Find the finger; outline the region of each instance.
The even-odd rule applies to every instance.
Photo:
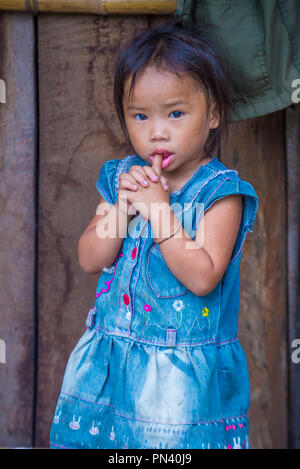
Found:
[[[130,176],[132,176],[136,182],[137,182],[143,186],[144,187],[148,186],[149,184],[149,183],[147,179],[147,175],[145,172],[144,168],[142,168],[138,170],[134,170],[130,171]]]
[[[129,169],[128,173],[122,173],[125,174],[134,175],[132,174],[144,176],[145,175],[145,171],[144,169],[145,167],[134,165]]]
[[[167,178],[166,178],[163,176],[161,176],[160,179],[162,184],[165,189],[165,190],[169,190],[169,186]]]
[[[119,189],[118,196],[119,199],[123,201],[127,201],[126,200],[131,204],[132,204],[132,192],[130,190],[124,189]]]
[[[156,173],[154,169],[153,168],[149,166],[145,166],[144,168],[146,175],[147,173],[148,178],[152,180],[153,182],[157,182],[159,179],[159,178]]]
[[[137,190],[138,188],[138,186],[134,178],[129,176],[127,173],[124,173],[119,176],[119,187],[120,189],[124,189]]]
[[[158,176],[159,177],[161,173],[161,167],[163,156],[164,155],[159,154],[155,154],[154,157],[152,165],[152,167],[155,171]]]

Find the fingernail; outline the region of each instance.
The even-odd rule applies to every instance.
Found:
[[[164,187],[167,191],[168,189],[168,185],[164,185]]]
[[[154,175],[153,174],[153,178],[156,182],[158,180],[158,176]]]
[[[137,187],[134,183],[132,186],[132,188],[137,189]]]
[[[145,179],[143,182],[144,185],[147,185],[148,183]]]

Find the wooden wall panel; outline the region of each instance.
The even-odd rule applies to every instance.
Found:
[[[98,276],[89,276],[79,267],[77,251],[79,238],[95,213],[100,198],[95,185],[101,167],[106,160],[126,155],[128,150],[115,113],[112,97],[114,59],[121,44],[141,27],[147,26],[148,16],[124,16],[62,15],[45,14],[38,17],[39,63],[40,143],[40,181],[39,272],[39,345],[37,418],[36,446],[48,446],[50,428],[68,356],[84,331],[86,316],[94,301]]]
[[[289,379],[290,398],[289,405],[290,427],[290,447],[300,449],[300,362],[299,364],[300,355],[299,351],[300,329],[299,304],[300,300],[300,193],[299,189],[300,173],[299,153],[300,139],[300,103],[286,109],[286,150],[287,172],[287,220],[288,254],[288,265],[287,280],[288,290],[289,344],[289,353],[288,362],[290,374]]]
[[[6,82],[6,102],[0,105],[0,209],[1,213],[0,230],[0,256],[1,260],[0,279],[0,339],[6,343],[6,363],[0,363],[0,447],[32,446],[33,407],[34,403],[35,333],[35,203],[36,192],[35,187],[36,119],[35,115],[36,93],[34,55],[35,46],[33,17],[24,14],[0,13],[0,78]]]
[[[258,118],[231,124],[229,141],[223,144],[221,160],[231,168],[238,170],[240,177],[252,183],[260,200],[253,231],[247,234],[241,266],[241,295],[239,329],[239,337],[248,359],[251,390],[250,419],[250,438],[253,448],[264,449],[287,448],[287,392],[288,388],[287,365],[287,337],[286,244],[286,179],[284,133],[284,110]]]

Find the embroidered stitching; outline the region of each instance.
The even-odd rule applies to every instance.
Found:
[[[165,342],[161,342],[156,340],[153,341],[149,339],[148,340],[132,336],[131,334],[124,334],[119,331],[115,331],[112,332],[100,326],[96,326],[95,323],[91,323],[91,326],[88,326],[87,329],[92,329],[99,330],[109,336],[113,336],[117,338],[122,337],[133,339],[134,342],[140,342],[148,344],[162,346],[166,346]],[[231,339],[227,339],[223,341],[217,343],[214,339],[208,339],[204,341],[200,342],[184,343],[186,342],[178,342],[176,346],[187,347],[192,347],[207,344],[223,345],[232,342],[238,342],[238,337]],[[117,334],[113,333],[117,332]]]
[[[227,178],[222,181],[221,182],[211,194],[208,198],[204,203],[204,205],[206,205],[215,193],[219,188],[220,187],[228,180],[230,180],[230,178]]]
[[[242,232],[240,243],[240,245],[239,249],[235,255],[231,260],[229,264],[230,265],[239,255],[242,250],[244,242],[246,237],[247,231],[248,230],[247,226],[245,226]]]
[[[221,174],[230,173],[232,174],[233,173],[238,175],[238,172],[234,170],[222,170],[218,171],[214,170],[214,174],[213,174],[207,178],[199,188],[199,189],[196,193],[192,198],[190,202],[190,204],[194,204],[193,203],[198,196],[199,194],[208,183],[217,177]],[[224,181],[229,180],[232,178],[228,177],[221,181],[221,183],[226,182]],[[186,209],[190,208],[189,207],[188,202],[185,203],[187,204]]]
[[[67,396],[75,399],[85,401],[83,402],[88,402],[96,406],[107,407],[112,408],[116,415],[123,417],[130,420],[139,421],[145,423],[149,423],[161,425],[172,425],[170,426],[179,425],[184,425],[217,424],[222,424],[229,421],[235,420],[239,421],[244,420],[248,421],[248,414],[238,415],[240,416],[235,416],[225,417],[211,421],[196,421],[180,423],[168,423],[152,421],[131,417],[120,413],[114,405],[110,404],[100,403],[89,400],[75,394],[70,394],[65,392],[61,392],[61,396]]]
[[[118,263],[120,257],[123,257],[123,253],[122,252],[118,254],[116,265],[114,270],[114,274],[111,280],[103,282],[106,284],[107,288],[102,288],[100,292],[97,294],[96,292],[96,298],[97,298],[104,293],[108,293],[106,292],[110,291],[110,284],[114,279],[115,276]]]
[[[110,200],[110,198],[106,192],[98,183],[98,180],[96,183],[96,186],[98,190],[100,193],[108,203],[113,204],[113,201]]]
[[[158,298],[176,298],[180,296],[184,296],[189,293],[190,293],[190,290],[186,289],[183,293],[179,293],[174,295],[161,295],[157,292],[155,290],[151,282],[149,274],[149,265],[150,261],[151,251],[157,247],[153,246],[152,246],[149,251],[148,255],[146,272],[146,276],[149,284],[151,288],[155,294]],[[174,277],[176,280],[177,281],[176,277]]]
[[[189,179],[185,182],[183,186],[175,191],[170,193],[170,195],[175,194],[179,194],[185,187],[198,173],[203,167],[203,165],[201,165],[196,171],[196,172],[191,175]],[[212,160],[204,166],[209,166],[209,165],[212,161],[216,159],[215,155]],[[212,169],[215,171],[213,167]]]
[[[127,172],[129,166],[132,160],[136,159],[136,155],[128,155],[123,159],[121,160],[119,164],[117,169],[115,181],[115,185],[116,195],[118,194],[119,186],[119,175],[122,173]]]
[[[133,290],[133,296],[132,294],[133,300],[133,308],[132,308],[135,315],[134,304],[135,306],[135,287],[138,280],[140,276],[141,267],[142,261],[141,263],[143,256],[143,252],[146,244],[146,240],[145,238],[143,245],[139,240],[139,245],[141,252],[140,260],[139,262],[138,271],[136,277],[136,281]],[[142,245],[140,248],[141,243]]]

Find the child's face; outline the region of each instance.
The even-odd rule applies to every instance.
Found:
[[[136,84],[130,102],[127,100],[131,81],[131,76],[125,81],[123,104],[125,120],[132,145],[138,155],[152,166],[151,156],[158,150],[165,150],[175,155],[165,168],[162,162],[162,173],[171,181],[184,182],[205,160],[203,151],[210,129],[218,127],[220,120],[207,115],[207,100],[203,92],[195,87],[194,83],[189,77],[180,78],[172,73],[159,71],[149,66]]]

